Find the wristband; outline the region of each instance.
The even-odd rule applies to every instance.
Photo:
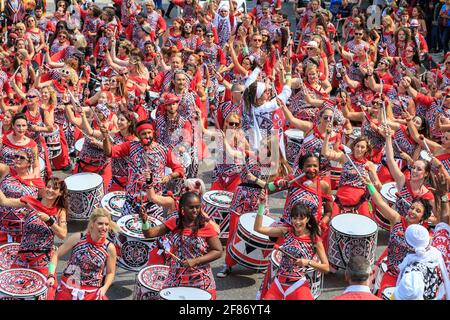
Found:
[[[45,221],[45,224],[50,227],[54,224],[56,220],[54,219],[56,218],[50,217],[49,220]]]
[[[55,264],[54,264],[51,262],[49,262],[47,266],[48,268],[48,273],[50,274],[54,274],[56,268]]]
[[[263,216],[264,212],[264,206],[265,208],[264,204],[259,204],[258,207],[257,215],[259,216]]]
[[[292,78],[292,76],[290,75],[286,75],[285,78],[285,80],[291,80]]]
[[[244,47],[243,46],[242,51],[244,55],[248,55],[249,53],[248,47]]]
[[[276,190],[276,186],[275,186],[274,182],[269,182],[267,186],[270,191],[274,191]]]
[[[146,230],[150,229],[150,225],[148,221],[148,220],[142,223],[142,230]]]
[[[376,190],[375,186],[371,183],[372,184],[368,184],[367,187],[368,190],[370,195],[373,195],[376,191]]]

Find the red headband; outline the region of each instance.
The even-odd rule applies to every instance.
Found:
[[[143,130],[150,129],[154,131],[155,131],[155,127],[154,124],[150,123],[143,123],[136,127],[136,131],[139,136],[139,133]]]

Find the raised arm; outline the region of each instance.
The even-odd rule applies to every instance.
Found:
[[[390,173],[391,173],[396,183],[397,187],[399,191],[403,188],[404,185],[406,180],[404,175],[402,171],[400,169],[395,161],[392,143],[392,133],[390,128],[385,129],[386,143],[386,159]]]

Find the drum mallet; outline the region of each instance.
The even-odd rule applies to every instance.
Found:
[[[160,249],[165,250],[163,251],[169,254],[169,255],[178,261],[181,262],[182,260],[170,251],[170,245],[168,241],[164,240],[162,242],[162,248]]]
[[[304,176],[305,176],[305,173],[301,173],[300,175],[292,179],[287,182],[288,186],[289,186],[296,181],[300,179]],[[278,186],[276,185],[274,185],[276,184],[272,182],[268,184],[268,187],[269,191],[275,191]]]
[[[423,135],[419,135],[421,136],[419,137],[422,141],[424,145],[426,150],[429,154],[430,156],[434,156],[433,155],[428,145],[424,136]]]
[[[291,254],[287,252],[280,246],[276,244],[274,246],[274,250],[278,250],[289,257],[294,260],[298,260],[298,258],[297,258]]]
[[[343,152],[347,159],[351,164],[356,171],[360,177],[360,178],[364,178],[363,177],[361,173],[354,163],[352,159],[350,157],[345,150],[344,146],[342,145],[340,145],[339,148]]]
[[[397,199],[399,199],[404,202],[409,206],[411,206],[411,203],[410,203],[402,197],[401,196],[399,192],[396,192],[395,195]]]

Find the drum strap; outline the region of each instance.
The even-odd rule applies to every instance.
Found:
[[[285,291],[284,290],[278,279],[278,277],[275,277],[274,281],[276,285],[279,290],[283,295],[283,300],[286,300],[286,297],[297,290],[300,287],[305,283],[306,279],[306,277],[303,277],[299,280],[298,280],[294,283]]]
[[[122,184],[117,178],[118,177],[113,176],[112,178],[113,182],[120,186],[120,187],[125,188],[125,185]]]

